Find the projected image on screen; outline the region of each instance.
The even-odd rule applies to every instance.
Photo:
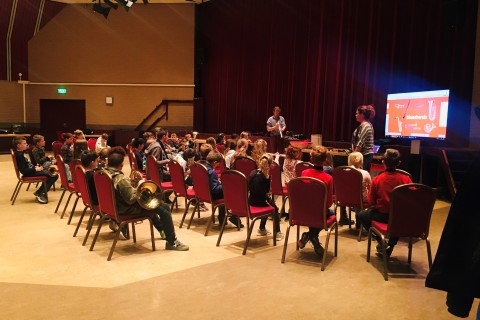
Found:
[[[429,91],[389,94],[387,97],[387,103],[385,133],[385,137],[412,138],[423,138],[421,137],[440,139],[445,139],[447,128],[449,90],[438,90],[434,91]]]

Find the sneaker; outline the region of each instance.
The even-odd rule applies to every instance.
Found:
[[[41,194],[37,194],[36,196],[35,194],[37,202],[41,204],[47,204],[48,202],[47,197],[46,199],[45,195]]]
[[[240,226],[240,228],[244,228],[244,226],[241,221],[241,219],[236,216],[231,216],[233,217],[228,218],[228,222],[229,221],[234,225],[236,226],[234,227],[238,227],[239,224]]]
[[[201,212],[205,212],[209,210],[208,209],[204,203],[202,202],[201,204],[200,202],[199,209]]]
[[[110,220],[109,223],[109,227],[112,232],[116,232],[118,230],[118,226],[114,221]]]
[[[284,234],[280,231],[276,233],[276,241],[280,241],[284,238]]]
[[[183,251],[187,251],[189,250],[189,246],[182,243],[178,240],[176,240],[172,243],[166,242],[165,249],[168,250]]]
[[[257,231],[257,235],[260,236],[267,236],[272,234],[269,230],[265,229],[258,229]]]
[[[342,226],[347,225],[345,226],[353,225],[355,224],[355,220],[351,220],[347,218],[349,217],[344,217],[346,218],[341,218],[338,222],[339,225]]]
[[[299,241],[298,239],[298,245],[300,249],[303,249],[306,245],[310,239],[309,240],[309,236],[308,232],[304,232],[301,237]]]
[[[376,255],[383,258],[382,247],[379,243],[376,247],[377,252]],[[390,257],[393,251],[393,247],[392,247],[388,245],[386,247],[386,253],[387,257]]]
[[[124,240],[128,240],[130,238],[129,236],[128,229],[128,225],[126,225],[121,229],[120,234],[120,239]]]

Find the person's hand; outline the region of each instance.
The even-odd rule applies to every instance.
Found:
[[[35,167],[36,172],[39,172],[44,170],[45,169],[41,166],[37,165]]]

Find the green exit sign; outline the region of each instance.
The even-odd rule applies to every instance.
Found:
[[[65,94],[67,93],[67,89],[65,88],[58,88],[57,91],[58,94]]]

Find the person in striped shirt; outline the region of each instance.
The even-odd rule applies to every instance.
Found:
[[[357,122],[361,123],[353,133],[352,144],[352,151],[357,152],[361,152],[363,156],[363,170],[370,171],[371,164],[374,154],[373,150],[374,140],[374,129],[371,122],[375,115],[375,110],[373,105],[364,105],[357,107],[355,117]]]

